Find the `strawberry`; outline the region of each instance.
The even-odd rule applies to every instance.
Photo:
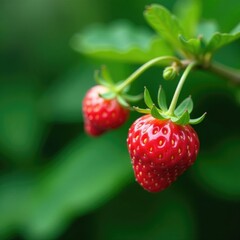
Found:
[[[172,105],[171,104],[168,110],[166,103],[166,96],[162,88],[160,86],[158,94],[158,101],[159,109],[155,106],[147,89],[144,92],[144,99],[148,108],[146,109],[135,108],[138,112],[146,114],[136,120],[129,129],[127,141],[128,149],[131,159],[136,180],[143,188],[151,192],[156,192],[164,190],[166,188],[180,176],[186,170],[194,163],[197,157],[199,149],[199,141],[197,133],[195,131],[190,125],[200,123],[204,118],[205,114],[196,119],[190,119],[190,114],[193,108],[193,104],[191,98],[189,97],[182,102],[176,109],[170,110]]]
[[[85,130],[89,135],[94,136],[98,136],[109,130],[118,128],[126,121],[129,115],[129,110],[120,104],[115,96],[113,98],[107,99],[103,98],[100,94],[104,94],[110,91],[107,87],[100,85],[96,85],[89,90],[86,94],[83,100],[83,115],[85,120],[84,125]]]
[[[88,135],[93,136],[98,136],[105,132],[104,130],[101,130],[95,127],[94,126],[94,125],[90,123],[88,119],[85,119],[84,126],[85,131]]]
[[[149,114],[141,117],[133,123],[129,130],[127,142],[135,176],[137,180],[143,188],[151,192],[156,192],[161,191],[168,187],[173,182],[187,169],[193,164],[196,159],[199,149],[199,140],[197,134],[190,125],[178,125],[169,120],[164,120],[156,119]]]

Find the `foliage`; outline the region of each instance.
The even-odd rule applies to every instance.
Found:
[[[207,118],[195,128],[199,134],[201,142],[200,155],[191,170],[183,176],[169,189],[159,194],[152,195],[143,191],[134,181],[125,140],[128,127],[138,114],[134,112],[123,128],[107,134],[99,139],[88,138],[83,131],[81,108],[81,102],[86,90],[94,84],[93,73],[103,62],[111,71],[114,81],[121,81],[133,72],[139,65],[156,57],[174,54],[200,60],[205,63],[218,61],[232,68],[240,68],[239,2],[235,0],[219,0],[216,8],[216,1],[194,0],[159,2],[167,7],[153,4],[144,11],[145,22],[138,10],[143,11],[149,1],[134,1],[126,3],[119,1],[113,4],[106,0],[80,1],[22,1],[21,2],[4,0],[0,3],[1,29],[0,46],[0,167],[0,239],[13,239],[18,235],[20,239],[74,239],[78,238],[89,239],[167,239],[239,239],[238,223],[240,192],[240,177],[238,173],[240,148],[240,132],[239,119],[240,89],[235,80],[228,81],[217,75],[222,65],[208,71],[198,69],[191,74],[185,84],[179,100],[185,104],[182,96],[192,95],[195,108],[193,112],[197,116],[207,111]],[[128,91],[133,94],[139,94],[145,84],[152,93],[152,97],[157,100],[157,88],[161,84],[165,90],[168,101],[176,85],[175,81],[163,81],[162,73],[164,62],[144,74]],[[228,219],[228,226],[222,219]],[[119,20],[120,16],[129,20]],[[236,70],[235,75],[240,73]]]

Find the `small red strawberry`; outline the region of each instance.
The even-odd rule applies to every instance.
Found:
[[[169,120],[163,120],[157,119],[149,115],[144,115],[135,121],[129,130],[127,142],[128,144],[128,149],[131,157],[136,180],[141,184],[143,188],[151,192],[157,192],[165,189],[179,176],[188,168],[193,164],[196,159],[199,149],[199,140],[197,134],[190,125],[178,125]]]
[[[132,125],[129,130],[127,139],[128,149],[132,162],[134,172],[137,182],[145,189],[151,192],[156,192],[164,190],[166,188],[173,182],[186,170],[194,163],[197,157],[199,149],[199,141],[197,133],[194,130],[189,124],[196,124],[203,120],[205,114],[197,119],[190,119],[189,115],[193,107],[192,101],[190,97],[184,100],[174,112],[170,113],[166,106],[165,94],[160,87],[158,102],[160,109],[154,105],[147,89],[145,89],[144,98],[145,102],[149,108],[147,109],[142,109],[136,108],[136,110],[142,113],[146,113],[145,115],[137,119]]]
[[[98,129],[91,124],[88,120],[88,119],[85,118],[84,124],[84,128],[86,133],[91,136],[99,136],[105,132],[106,131]]]
[[[127,119],[129,115],[129,109],[121,105],[118,101],[116,97],[111,98],[107,99],[99,95],[109,92],[109,90],[107,87],[100,85],[96,85],[89,90],[86,94],[83,100],[83,114],[85,122],[85,130],[89,135],[96,136],[100,135],[108,130],[115,129],[121,126]]]

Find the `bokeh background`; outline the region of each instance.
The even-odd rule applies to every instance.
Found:
[[[151,240],[240,239],[239,225],[240,221],[240,87],[207,72],[197,71],[191,74],[184,87],[181,97],[185,97],[191,94],[195,104],[194,115],[198,116],[204,112],[209,112],[203,123],[195,127],[201,141],[201,150],[196,164],[168,189],[158,194],[151,194],[145,191],[135,182],[126,146],[127,131],[132,122],[140,115],[134,112],[128,121],[121,129],[108,133],[98,139],[87,137],[83,130],[83,122],[81,110],[81,101],[87,89],[95,84],[93,74],[103,63],[109,68],[116,81],[124,79],[140,65],[136,63],[90,57],[73,50],[70,39],[77,33],[85,31],[98,23],[107,26],[122,19],[125,25],[143,29],[153,34],[143,17],[143,11],[146,5],[151,4],[149,0],[116,1],[103,0],[0,0],[0,239],[23,240],[69,240],[73,239],[102,240]],[[240,22],[240,2],[236,0],[201,0],[202,10],[201,19],[217,23],[222,32],[228,32]],[[157,86],[161,83],[167,91],[170,99],[177,82],[162,82],[162,67],[155,67],[142,75],[133,85],[130,93],[141,93],[145,84],[155,97]],[[240,69],[240,44],[239,40],[222,49],[215,55],[215,59],[232,67]],[[154,0],[172,10],[176,7],[176,0]],[[184,1],[177,1],[184,9]]]

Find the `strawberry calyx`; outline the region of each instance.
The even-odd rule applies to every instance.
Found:
[[[99,96],[103,98],[108,100],[115,99],[119,102],[120,105],[126,108],[130,108],[129,102],[136,102],[142,99],[143,95],[142,94],[136,95],[131,95],[127,93],[130,89],[129,86],[127,86],[119,91],[119,87],[122,83],[123,82],[116,83],[113,81],[108,70],[107,70],[106,66],[102,66],[100,71],[96,71],[95,74],[95,79],[98,84],[103,86],[107,89],[105,93],[100,93]]]
[[[145,86],[144,93],[144,101],[148,108],[144,109],[138,107],[134,107],[134,111],[135,110],[140,113],[147,114],[151,114],[154,118],[162,120],[170,120],[176,124],[181,125],[183,125],[192,124],[192,125],[201,123],[205,117],[206,113],[205,113],[201,116],[197,118],[193,119],[190,118],[190,115],[193,109],[193,102],[191,96],[183,100],[173,112],[173,113],[170,112],[168,107],[167,106],[166,95],[162,87],[160,85],[158,92],[158,106],[156,106],[153,102],[149,92],[147,88]]]

